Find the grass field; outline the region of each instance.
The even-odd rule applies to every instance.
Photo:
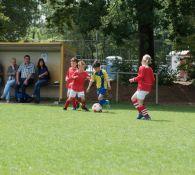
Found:
[[[129,105],[113,105],[111,110],[107,113],[99,113],[76,111],[63,111],[61,106],[49,106],[24,104],[0,104],[0,175],[195,175],[195,107],[169,106],[150,106],[150,111],[153,117],[153,121],[139,121],[135,119],[136,111],[131,107],[129,111]]]

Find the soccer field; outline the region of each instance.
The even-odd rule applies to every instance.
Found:
[[[98,113],[68,110],[63,112],[62,107],[56,106],[33,105],[27,104],[0,104],[0,175],[135,175],[191,175],[195,174],[195,107],[173,106],[150,106],[149,109],[152,116],[152,121],[141,121],[135,119],[137,113],[133,108],[128,105],[112,105],[112,109],[107,113]]]

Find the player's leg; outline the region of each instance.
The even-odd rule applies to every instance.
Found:
[[[138,110],[139,103],[138,102],[137,95],[138,91],[137,91],[132,95],[131,99],[132,103],[137,110]],[[143,117],[142,113],[138,111],[139,113],[137,117],[137,119],[142,119]]]
[[[144,102],[146,95],[148,95],[149,92],[145,91],[138,91],[137,96],[138,103],[138,107],[137,108],[139,112],[143,115],[143,119],[148,120],[152,119],[151,118],[148,113],[148,111],[144,104]]]
[[[78,109],[80,105],[79,102],[78,97],[77,95],[74,99],[73,104],[73,108],[74,106],[77,110]]]
[[[66,110],[67,110],[67,109],[69,105],[74,99],[76,96],[76,92],[73,90],[71,90],[69,94],[69,96],[65,103],[64,108],[62,109]]]
[[[76,109],[78,105],[78,101],[76,96],[75,98],[72,99],[72,103],[73,109]],[[69,88],[67,91],[67,99],[70,95],[71,89]]]
[[[79,92],[78,95],[78,101],[82,104],[81,108],[86,111],[90,111],[89,110],[86,106],[85,96],[84,91],[83,92]]]
[[[107,105],[109,105],[109,100],[107,100],[105,99],[106,89],[102,88],[101,89],[97,89],[99,90],[97,91],[99,104],[102,106]]]

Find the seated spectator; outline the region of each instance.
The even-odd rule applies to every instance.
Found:
[[[38,80],[35,84],[34,91],[32,97],[35,98],[35,103],[39,103],[40,101],[40,88],[43,86],[47,85],[49,80],[49,72],[47,66],[45,64],[44,60],[41,58],[40,58],[37,65],[38,73]]]
[[[29,85],[33,84],[35,71],[35,67],[33,63],[30,62],[30,57],[29,55],[25,55],[24,58],[24,63],[21,64],[18,69],[16,76],[16,86],[15,90],[16,100],[19,102],[29,102],[27,101],[32,99],[31,98],[30,96],[26,94],[26,89]],[[20,91],[21,88],[21,93]]]
[[[11,87],[15,85],[16,81],[16,73],[18,69],[18,65],[16,63],[16,58],[12,58],[11,60],[11,64],[8,68],[7,73],[8,78],[4,89],[3,93],[1,97],[1,99],[4,99],[4,97],[9,104],[10,101],[10,93]]]
[[[3,67],[1,63],[0,66],[0,93],[3,85]]]

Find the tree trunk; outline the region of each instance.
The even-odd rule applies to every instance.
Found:
[[[148,54],[151,56],[152,60],[152,65],[151,65],[154,70],[155,66],[154,49],[154,28],[153,23],[154,17],[153,0],[144,0],[146,1],[141,0],[137,0],[136,5],[137,15],[138,21],[139,47],[139,63],[140,65],[143,55]]]

